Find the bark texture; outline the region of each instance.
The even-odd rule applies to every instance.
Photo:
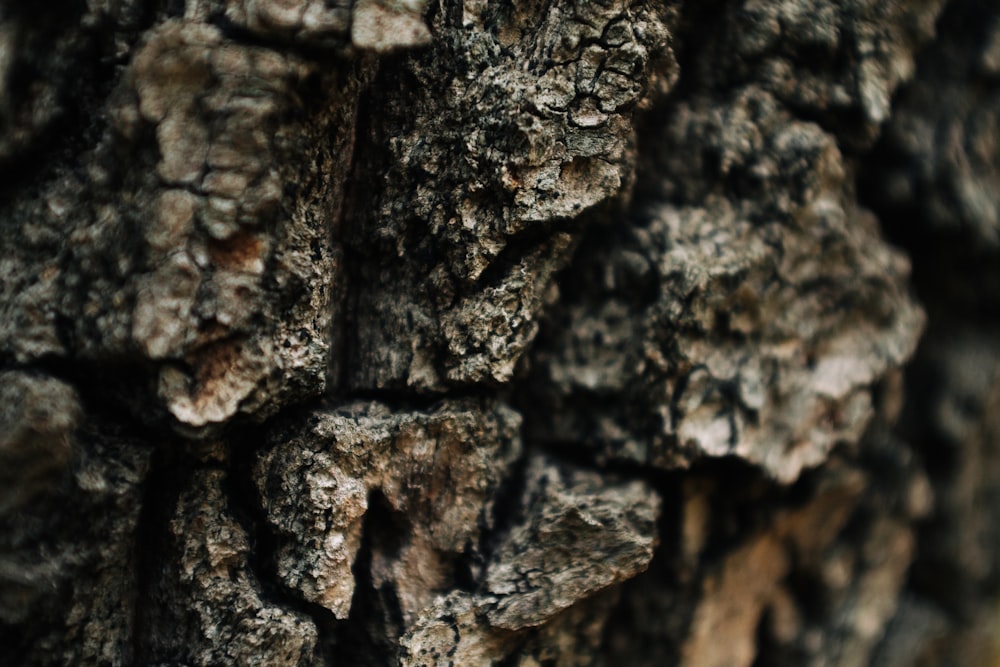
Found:
[[[63,0],[52,14],[20,0],[0,4],[0,631],[4,664],[640,666],[994,665],[1000,657],[1000,323],[1000,6],[978,0],[717,0],[673,2],[622,0]]]

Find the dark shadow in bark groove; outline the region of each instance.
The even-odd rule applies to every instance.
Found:
[[[660,613],[676,601],[690,595],[691,582],[683,580],[685,566],[681,561],[681,549],[683,544],[684,498],[682,486],[684,471],[666,472],[660,471],[652,481],[662,498],[661,513],[657,523],[659,542],[647,569],[632,579],[621,583],[622,596],[604,628],[602,645],[606,647],[606,662],[601,664],[614,665],[616,655],[630,655],[634,642],[642,642],[644,637],[636,637],[635,630],[647,624],[643,616]],[[664,664],[680,664],[680,647],[675,640],[684,636],[683,628],[689,623],[691,612],[681,613],[683,609],[678,605],[674,618],[676,630],[659,637],[645,639],[657,647],[657,656],[669,655],[671,659]],[[635,597],[629,593],[633,590],[653,589],[661,593],[662,606],[656,607],[654,601],[642,607],[632,603]]]
[[[332,648],[343,621],[338,620],[330,610],[302,598],[298,593],[284,585],[277,573],[276,555],[278,547],[278,539],[267,521],[259,494],[254,484],[253,465],[259,453],[266,445],[259,435],[262,430],[259,425],[245,425],[233,430],[230,441],[234,443],[230,452],[225,487],[229,510],[246,532],[250,545],[249,566],[261,586],[261,597],[280,607],[292,610],[308,617],[315,625],[318,637],[317,650],[323,664],[330,665],[334,664]]]
[[[611,479],[630,480],[639,479],[647,482],[659,492],[674,488],[685,471],[669,471],[624,459],[598,460],[591,449],[581,443],[573,442],[545,441],[547,442],[533,442],[526,446],[529,451],[541,452],[554,459],[575,468],[599,472],[603,477]]]
[[[497,490],[489,526],[485,515],[480,516],[480,526],[479,549],[472,554],[467,554],[458,564],[462,571],[460,576],[455,577],[457,582],[471,592],[488,593],[485,589],[485,575],[488,562],[511,529],[522,519],[525,508],[520,501],[525,488],[528,457],[526,452],[511,465],[509,475],[502,481]]]
[[[397,642],[403,630],[402,612],[396,592],[389,583],[376,589],[372,574],[373,557],[379,552],[391,556],[397,554],[408,531],[406,517],[393,510],[381,491],[375,490],[369,494],[367,511],[364,517],[361,545],[352,568],[355,586],[349,618],[337,626],[334,642],[337,662],[347,665],[391,666],[397,664]]]
[[[339,327],[333,323],[337,330],[332,340],[340,347],[331,357],[333,366],[328,384],[328,390],[334,393],[346,391],[350,384],[351,372],[351,360],[358,345],[356,338],[358,334],[357,315],[359,290],[355,286],[361,284],[363,265],[367,257],[354,251],[351,244],[352,238],[358,231],[354,228],[362,222],[373,191],[369,175],[373,165],[386,164],[389,151],[372,140],[373,119],[378,117],[373,105],[371,88],[367,85],[358,98],[350,167],[346,170],[347,180],[344,186],[343,200],[340,213],[339,237],[333,240],[339,244],[342,251],[343,265],[342,277],[343,281],[340,309],[342,320]],[[372,79],[377,77],[381,69],[380,61],[373,69]]]
[[[476,385],[467,387],[458,387],[448,391],[436,391],[413,389],[387,389],[355,390],[338,394],[332,394],[324,398],[322,403],[323,407],[332,408],[358,401],[371,401],[381,403],[395,413],[410,412],[431,413],[451,401],[460,400],[498,401],[503,403],[507,392]]]
[[[322,62],[330,60],[337,61],[329,67],[339,69],[354,55],[349,45],[317,45],[298,41],[293,37],[285,37],[273,34],[261,34],[235,22],[220,9],[207,16],[207,22],[219,30],[224,37],[238,44],[300,55],[305,58]]]
[[[332,350],[328,367],[327,393],[334,393],[348,386],[353,335],[357,330],[356,306],[352,302],[352,296],[357,290],[353,289],[360,279],[360,263],[349,250],[351,225],[358,217],[354,209],[363,205],[355,202],[359,183],[365,183],[362,167],[364,162],[359,156],[359,146],[370,133],[371,120],[369,94],[366,86],[358,96],[352,137],[350,141],[351,156],[344,186],[343,197],[333,225],[334,231],[333,245],[339,249],[343,268],[341,272],[343,285],[330,285],[337,301],[337,310],[341,315],[341,322],[331,321],[330,339]],[[370,67],[377,74],[377,64]],[[359,66],[355,71],[360,72],[363,67]]]
[[[150,618],[153,610],[155,589],[161,578],[169,543],[169,523],[185,483],[190,480],[194,466],[167,446],[161,446],[156,449],[150,462],[150,471],[145,481],[135,541],[136,589],[132,648],[134,664],[150,664],[152,658],[148,638],[153,631]]]

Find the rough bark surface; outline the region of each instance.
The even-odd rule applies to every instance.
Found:
[[[0,663],[32,665],[637,665],[730,666],[995,665],[1000,656],[1000,322],[1000,7],[978,0],[720,0],[672,2],[625,0],[81,0],[59,3],[55,17],[21,0],[0,3]]]

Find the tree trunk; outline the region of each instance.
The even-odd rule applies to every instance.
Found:
[[[0,637],[4,664],[569,665],[996,665],[1000,552],[1000,7],[977,0],[716,0],[697,2],[486,0],[97,0],[57,2],[49,13],[22,0],[0,3]]]

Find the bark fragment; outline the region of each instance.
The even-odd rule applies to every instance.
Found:
[[[555,646],[566,648],[559,664],[572,664],[573,655],[582,660],[587,650],[569,645],[566,638],[573,637],[583,640],[587,630],[602,628],[614,597],[609,588],[644,571],[653,555],[660,498],[648,484],[640,481],[618,481],[541,456],[531,457],[525,483],[516,511],[518,518],[493,552],[478,594],[452,593],[425,610],[400,641],[402,665],[436,665],[452,659],[461,664],[500,665],[509,655],[520,656],[523,665],[559,653]]]
[[[349,384],[352,388],[440,390],[449,386],[506,383],[537,330],[537,314],[553,298],[552,275],[567,262],[572,246],[567,221],[616,198],[630,180],[634,163],[633,122],[635,108],[670,86],[677,74],[668,42],[674,12],[652,5],[616,1],[611,3],[517,4],[450,3],[434,14],[434,44],[382,69],[368,104],[374,113],[362,137],[362,173],[387,173],[388,179],[367,183],[353,194],[352,210],[358,224],[350,233],[352,257],[359,259],[359,280],[350,300],[357,326],[350,352]]]
[[[347,619],[356,587],[352,570],[361,545],[362,531],[371,499],[376,495],[398,519],[393,549],[373,554],[371,574],[375,588],[392,587],[407,624],[438,594],[456,586],[455,573],[458,559],[482,559],[480,541],[491,527],[498,488],[511,473],[511,464],[520,456],[519,415],[501,405],[483,405],[468,401],[446,401],[432,412],[395,412],[378,403],[354,404],[305,416],[305,429],[297,421],[271,436],[275,445],[258,460],[255,475],[269,524],[281,536],[276,568],[284,583],[308,600],[324,606],[340,619]]]
[[[222,470],[197,470],[180,494],[169,524],[168,543],[162,557],[162,577],[154,585],[148,613],[145,660],[152,664],[187,664],[200,665],[233,664],[303,665],[316,663],[317,631],[311,620],[299,613],[279,607],[263,598],[260,586],[249,566],[251,545],[242,527],[230,514],[222,487],[225,474]]]
[[[579,292],[554,309],[553,333],[540,348],[535,364],[551,407],[531,423],[540,438],[587,443],[605,458],[622,458],[663,467],[682,466],[699,457],[736,456],[756,464],[780,481],[793,482],[803,468],[823,463],[837,441],[858,441],[871,416],[871,386],[912,355],[924,317],[906,291],[907,259],[880,241],[875,219],[853,201],[845,163],[834,138],[814,124],[794,120],[771,95],[751,86],[726,97],[680,103],[667,126],[662,147],[673,180],[663,184],[664,195],[635,208],[630,225],[598,238],[579,258],[573,278]]]
[[[239,413],[265,418],[286,402],[322,392],[331,363],[330,338],[340,302],[342,254],[334,244],[344,179],[350,160],[361,65],[329,71],[296,55],[234,42],[212,25],[171,19],[149,31],[103,103],[100,136],[70,163],[57,165],[39,191],[4,201],[2,264],[9,276],[3,286],[4,323],[0,328],[4,359],[28,364],[50,356],[98,362],[126,359],[155,383],[156,401],[174,424],[191,432],[224,422]],[[124,391],[146,390],[146,382],[137,382]],[[151,421],[158,412],[146,410],[140,416]]]

